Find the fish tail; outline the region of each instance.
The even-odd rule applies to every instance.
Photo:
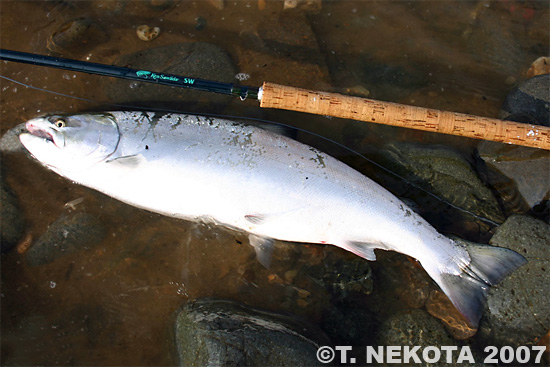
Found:
[[[434,278],[441,288],[449,298],[454,305],[466,318],[472,326],[477,327],[479,323],[488,291],[490,287],[496,285],[504,278],[527,261],[523,256],[511,250],[504,248],[472,243],[465,243],[468,252],[470,256],[470,263],[462,267],[462,272],[458,275],[443,273]]]

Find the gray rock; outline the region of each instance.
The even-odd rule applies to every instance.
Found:
[[[533,344],[536,338],[545,335],[550,328],[550,301],[548,289],[550,282],[550,225],[527,216],[512,216],[504,224],[499,227],[489,243],[493,245],[511,249],[527,257],[528,263],[515,271],[490,291],[478,336],[483,339],[486,345],[509,346],[517,346]]]
[[[257,366],[261,365],[276,366],[308,366],[321,365],[316,358],[317,349],[324,345],[330,345],[330,341],[321,330],[295,317],[254,309],[232,301],[226,300],[203,299],[187,304],[177,315],[175,330],[177,347],[181,366]]]
[[[500,118],[519,122],[526,123],[550,126],[550,74],[544,74],[525,80],[508,94],[503,104],[499,113]]]
[[[202,42],[189,42],[148,49],[120,57],[115,64],[136,69],[141,69],[158,73],[163,73],[222,82],[234,82],[235,67],[231,59],[225,51],[216,45]],[[183,111],[196,112],[204,111],[215,112],[220,110],[233,98],[230,96],[208,92],[157,85],[152,83],[129,81],[119,79],[110,81],[106,88],[108,96],[113,102],[133,105],[145,108],[168,109]]]
[[[500,195],[507,210],[513,213],[522,213],[545,200],[550,200],[550,152],[546,151],[516,146],[509,146],[492,142],[483,142],[478,145],[477,151],[484,164],[480,170],[484,171],[488,182]]]
[[[88,213],[76,212],[61,217],[51,224],[47,231],[39,237],[37,241],[30,248],[26,254],[27,263],[32,266],[47,264],[62,256],[70,254],[90,247],[102,241],[106,234],[106,229],[102,222],[96,217]]]
[[[461,214],[472,213],[478,220],[488,219],[494,223],[502,223],[504,218],[498,203],[491,190],[483,184],[469,162],[457,152],[441,146],[424,146],[416,144],[395,143],[388,145],[382,153],[384,159],[388,162],[385,166],[403,177],[409,182],[423,189],[455,207],[462,209]],[[440,210],[433,208],[429,211],[439,216]],[[429,209],[430,205],[422,205],[421,206]],[[427,200],[434,202],[429,196]],[[436,222],[439,218],[433,218]],[[432,218],[427,218],[430,222]]]
[[[0,238],[1,252],[4,253],[16,246],[23,233],[24,227],[24,219],[22,214],[20,211],[18,201],[15,195],[11,191],[4,181],[4,175],[2,175],[0,183]]]

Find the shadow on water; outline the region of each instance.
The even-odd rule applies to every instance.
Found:
[[[25,225],[18,246],[1,257],[1,359],[3,365],[168,365],[178,364],[173,343],[174,312],[188,301],[204,297],[230,298],[260,308],[294,313],[317,323],[325,322],[333,304],[340,303],[314,274],[356,257],[334,247],[277,242],[272,267],[266,270],[257,262],[245,234],[220,227],[175,220],[125,205],[107,196],[62,179],[20,153],[2,153],[2,185],[7,185],[16,197]],[[522,73],[541,52],[540,18],[528,19],[509,10],[507,3],[467,2],[322,2],[321,10],[282,10],[283,2],[227,2],[221,11],[208,2],[165,1],[166,6],[154,7],[156,2],[86,1],[16,2],[1,2],[0,43],[3,48],[39,53],[50,52],[107,64],[115,63],[120,55],[176,43],[198,41],[220,45],[229,54],[237,71],[248,74],[247,85],[260,85],[263,81],[364,96],[494,117],[508,89],[522,79]],[[476,218],[457,212],[380,167],[388,164],[379,152],[393,142],[448,145],[470,160],[476,141],[277,110],[261,110],[254,101],[231,100],[220,109],[223,114],[256,118],[279,122],[318,134],[363,154],[370,162],[331,142],[298,129],[295,138],[334,155],[401,196],[421,202],[419,210],[440,230],[478,241],[486,241],[495,225],[479,226]],[[28,119],[44,113],[129,109],[135,87],[129,82],[118,82],[95,76],[2,62],[0,73],[28,85],[90,100],[77,100],[0,80],[1,134]],[[379,254],[379,262],[371,264],[375,275],[374,294],[363,290],[350,295],[348,307],[363,307],[373,314],[372,329],[392,313],[413,308],[406,289],[435,289],[422,270],[400,254]],[[64,247],[55,259],[37,265],[30,256],[32,249],[58,221],[67,226],[79,213],[94,218],[102,229],[101,238],[93,243],[75,241],[74,248]],[[161,27],[161,36],[149,43],[137,40],[135,28],[142,23]],[[182,110],[182,105],[166,100],[156,103],[155,89],[150,89],[151,99],[135,106]],[[84,238],[92,229],[80,221],[70,228]],[[115,84],[128,94],[113,101],[108,92]],[[358,343],[374,342],[366,338],[353,341],[333,335],[337,340]],[[199,98],[207,103],[211,95],[202,92]],[[538,2],[532,8],[548,12]],[[184,112],[211,113],[205,109]],[[73,23],[82,17],[87,23]],[[401,288],[398,295],[391,287]]]

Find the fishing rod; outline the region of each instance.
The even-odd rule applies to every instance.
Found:
[[[260,103],[260,107],[289,110],[401,127],[524,146],[550,150],[550,127],[516,122],[434,109],[406,105],[332,93],[308,90],[266,82],[259,88],[212,81],[189,77],[81,61],[2,49],[0,49],[0,60],[18,62],[133,80],[237,96],[242,100],[249,98],[257,99]]]

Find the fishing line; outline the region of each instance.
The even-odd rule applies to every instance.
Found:
[[[78,100],[89,102],[98,103],[98,101],[93,100],[80,97],[74,96],[69,95],[38,87],[23,83],[5,76],[0,74],[0,78],[2,78],[9,81],[27,88],[49,93],[60,96],[72,98]]]
[[[210,117],[242,120],[246,120],[276,125],[286,128],[296,130],[310,135],[328,142],[357,156],[398,179],[410,186],[422,192],[448,206],[471,216],[481,221],[494,226],[499,226],[499,224],[487,218],[481,217],[474,213],[449,202],[439,197],[435,194],[411,182],[395,172],[368,158],[361,153],[343,144],[317,133],[301,128],[289,125],[284,123],[266,120],[259,118],[243,116],[222,115],[211,113],[201,113],[201,115]],[[38,87],[15,80],[0,74],[1,78],[22,86],[39,91],[82,101],[96,103],[103,103],[96,100],[79,97],[58,92],[43,88]],[[167,109],[160,109],[151,107],[146,108],[155,112],[163,112],[185,114],[196,114],[183,111],[179,111]],[[135,109],[140,107],[125,104],[105,103],[107,105],[124,108]]]

